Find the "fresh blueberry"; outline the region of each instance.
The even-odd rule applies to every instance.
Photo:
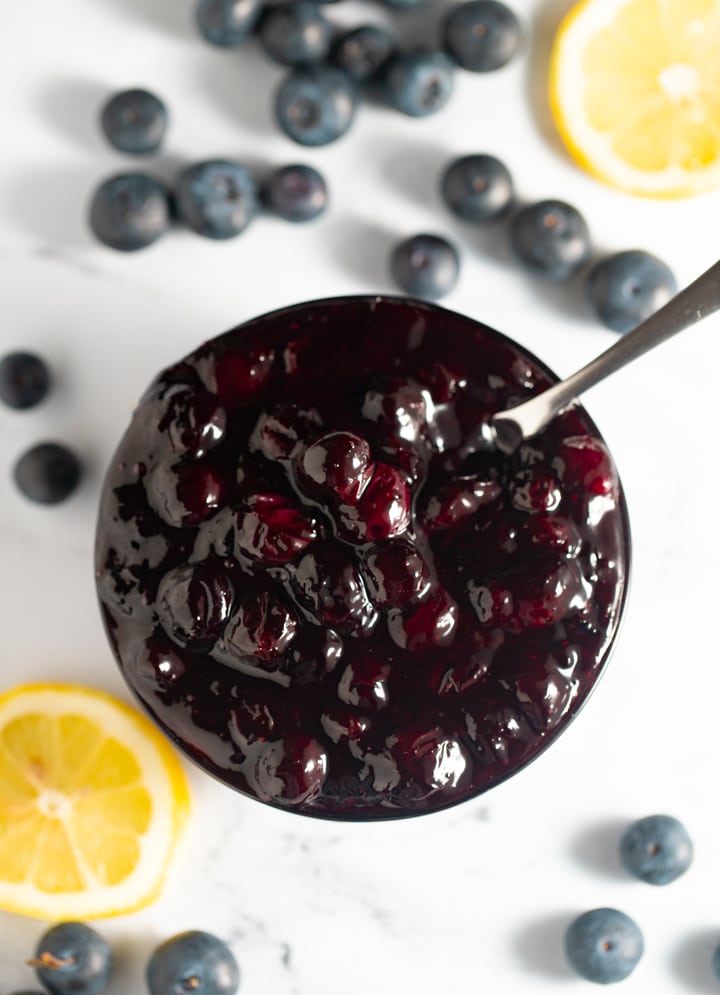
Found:
[[[590,237],[587,225],[580,213],[569,204],[556,200],[545,200],[522,208],[513,218],[510,227],[510,242],[515,255],[531,273],[552,282],[560,283],[569,281],[589,259],[591,250]]]
[[[428,5],[430,0],[382,0],[385,6],[394,9],[402,11],[410,11],[419,9]]]
[[[151,957],[147,967],[147,981],[150,995],[232,995],[238,989],[240,974],[238,964],[227,944],[210,933],[199,931],[188,931],[170,938],[158,947]]]
[[[446,238],[430,234],[417,234],[403,241],[394,248],[391,259],[392,275],[399,286],[408,294],[422,298],[436,299],[444,296],[452,290],[458,281],[460,263],[457,250]]]
[[[19,410],[29,409],[40,403],[46,397],[51,381],[48,367],[42,358],[33,353],[22,351],[6,354],[0,361],[0,400],[10,407]]]
[[[449,164],[441,178],[441,191],[444,201],[453,213],[464,220],[480,223],[490,223],[505,216],[513,203],[514,189],[511,175],[503,163],[493,156],[485,154],[475,154],[458,158]]]
[[[714,974],[717,979],[720,980],[720,943],[714,950],[711,963]]]
[[[97,932],[85,924],[77,922],[65,922],[51,928],[41,937],[31,963],[39,980],[51,995],[99,995],[108,985],[112,968],[112,957],[109,945]]]
[[[280,85],[275,98],[275,116],[280,127],[287,136],[303,146],[323,146],[340,138],[350,127],[354,118],[357,102],[355,85],[343,71],[335,67],[321,66],[292,71]]]
[[[183,171],[176,182],[175,195],[179,217],[194,231],[206,237],[219,240],[234,237],[243,231],[256,215],[259,205],[257,183],[250,171],[245,166],[232,161],[213,159],[195,163]]]
[[[369,24],[359,26],[339,36],[333,45],[331,51],[331,60],[357,83],[362,83],[375,79],[384,68],[396,49],[396,43],[392,32],[379,25]]]
[[[620,853],[621,861],[628,871],[645,882],[654,885],[667,885],[685,873],[691,865],[693,857],[693,844],[684,826],[675,818],[665,815],[652,815],[634,822],[626,831],[620,840]]]
[[[170,221],[169,195],[163,184],[153,177],[143,173],[134,172],[115,175],[102,182],[93,196],[90,207],[90,228],[99,241],[112,248],[122,251],[134,251],[147,247],[156,241],[168,230]]]
[[[132,155],[148,154],[156,151],[161,145],[167,128],[168,116],[167,108],[161,99],[154,94],[144,89],[130,89],[118,93],[111,97],[104,106],[101,113],[101,127],[109,143],[119,151]]]
[[[271,174],[263,188],[262,194],[265,205],[272,211],[286,220],[293,222],[301,222],[314,219],[325,211],[328,201],[328,189],[324,178],[315,168],[302,164],[291,164],[278,169]]]
[[[513,11],[496,0],[470,0],[451,9],[443,22],[443,36],[445,48],[462,68],[475,72],[487,72],[496,70],[508,63],[517,50],[520,38],[520,25]]]
[[[64,500],[77,488],[82,472],[81,464],[75,454],[66,447],[58,443],[48,442],[38,444],[26,451],[15,464],[13,475],[16,485],[24,496],[37,503],[50,505],[59,503]]]
[[[214,45],[224,47],[233,47],[243,44],[252,33],[260,16],[263,5],[262,0],[199,0],[195,13],[195,19],[198,29],[205,40]]]
[[[584,913],[572,922],[566,933],[565,946],[567,957],[574,969],[586,980],[602,984],[616,983],[628,977],[637,965],[643,953],[644,945],[642,933],[636,923],[623,912],[610,908],[599,908]]]
[[[387,100],[392,106],[408,115],[415,117],[422,117],[435,113],[444,107],[452,94],[454,87],[454,76],[452,61],[442,51],[423,49],[414,49],[397,53],[388,62],[384,75],[384,87]]]
[[[261,20],[258,33],[259,39],[267,55],[280,64],[296,67],[303,67],[322,62],[328,54],[332,38],[332,26],[319,10],[317,4],[306,0],[290,0],[267,8]]]
[[[668,301],[677,291],[677,283],[673,273],[665,263],[649,253],[641,250],[628,250],[610,256],[597,263],[587,276],[586,287],[588,299],[593,312],[605,326],[616,332],[625,333],[647,318]]]

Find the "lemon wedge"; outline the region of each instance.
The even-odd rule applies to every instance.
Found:
[[[143,715],[105,693],[77,685],[25,685],[0,695],[0,909],[49,920],[92,919],[133,911],[147,905],[158,896],[174,849],[189,810],[188,788],[182,767],[167,741]]]
[[[720,0],[582,0],[571,9],[558,28],[550,59],[549,84],[550,107],[558,128],[571,154],[586,170],[598,178],[629,193],[658,198],[674,198],[694,195],[720,186]]]

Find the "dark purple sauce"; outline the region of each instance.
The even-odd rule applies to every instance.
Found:
[[[100,509],[96,555],[97,585],[108,635],[125,678],[156,721],[191,758],[230,786],[263,801],[305,814],[344,819],[390,818],[437,810],[483,792],[519,769],[548,745],[577,712],[602,671],[617,629],[626,589],[629,547],[626,511],[614,465],[592,422],[580,406],[567,411],[512,457],[475,450],[469,442],[482,419],[547,387],[555,378],[537,360],[494,330],[440,308],[399,299],[351,298],[305,304],[262,317],[216,338],[158,376],[141,400],[107,474]]]

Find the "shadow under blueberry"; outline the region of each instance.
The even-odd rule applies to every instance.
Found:
[[[56,130],[82,148],[95,152],[111,148],[103,136],[100,124],[101,109],[114,91],[109,85],[96,81],[79,78],[73,79],[54,79],[47,82],[37,94],[36,103],[41,114]]]
[[[29,234],[41,240],[59,245],[85,246],[94,243],[88,222],[90,201],[99,183],[112,173],[124,171],[121,163],[116,170],[106,170],[93,165],[73,168],[57,164],[49,164],[41,166],[27,166],[3,186],[3,213]]]
[[[525,972],[539,974],[557,981],[570,981],[577,977],[567,961],[564,950],[565,933],[568,926],[576,916],[577,911],[551,915],[527,924],[514,937],[513,948],[520,962],[520,966]]]
[[[188,71],[199,88],[204,91],[214,107],[218,109],[235,125],[266,137],[279,134],[279,128],[274,119],[274,94],[285,73],[283,68],[269,61],[251,39],[247,44],[237,49],[223,50],[206,48],[189,67]],[[289,153],[288,160],[302,158],[302,149]]]
[[[581,831],[571,843],[571,853],[579,863],[607,879],[627,882],[633,879],[621,864],[619,854],[620,839],[630,823],[630,820],[615,819],[599,823],[595,823]]]
[[[345,215],[330,222],[326,228],[326,243],[333,258],[366,288],[366,292],[376,293],[391,287],[390,293],[402,294],[401,290],[393,285],[390,269],[390,257],[393,246],[405,236],[358,217]]]
[[[436,206],[439,219],[442,223],[443,205],[440,192],[440,182],[442,174],[454,155],[443,148],[425,143],[405,143],[388,151],[387,155],[377,160],[376,166],[381,173],[383,181],[387,182],[397,194],[424,207]]]
[[[159,31],[188,39],[199,36],[193,22],[193,9],[194,5],[183,0],[104,0],[107,4],[130,17],[139,21],[147,27],[153,27]]]
[[[676,948],[670,962],[672,972],[687,989],[700,995],[710,995],[720,990],[720,981],[715,977],[712,966],[712,959],[714,951],[720,942],[720,922],[715,930],[704,930],[688,937]]]
[[[531,40],[526,65],[526,95],[532,111],[535,123],[540,133],[550,146],[563,156],[567,158],[567,152],[554,122],[550,109],[548,95],[550,53],[555,35],[560,22],[575,4],[577,0],[547,0],[540,7],[531,22],[523,25],[526,34]]]

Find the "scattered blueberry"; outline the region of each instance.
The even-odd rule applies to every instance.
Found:
[[[717,979],[720,980],[720,943],[715,949],[713,953],[711,964],[712,964],[712,969]]]
[[[622,333],[629,331],[652,314],[668,301],[677,291],[677,283],[673,273],[666,264],[651,254],[641,250],[628,250],[605,258],[595,265],[587,276],[586,287],[588,299],[593,312],[604,325],[614,331]]]
[[[101,127],[107,139],[113,147],[122,152],[132,155],[139,155],[152,153],[160,147],[166,131],[168,119],[167,109],[163,101],[154,94],[144,89],[130,89],[118,93],[111,97],[104,106],[101,113]]]
[[[11,408],[22,410],[34,407],[44,399],[49,389],[51,380],[48,368],[43,359],[34,353],[17,351],[5,355],[0,361],[0,400]]]
[[[322,62],[328,54],[332,38],[332,26],[320,11],[317,4],[308,0],[287,0],[274,6],[267,7],[261,19],[258,31],[259,40],[267,55],[280,64],[296,67],[305,67]]]
[[[37,503],[50,505],[62,502],[77,488],[82,472],[80,462],[74,453],[59,443],[45,442],[36,445],[25,452],[16,463],[14,469],[14,479],[18,488],[25,497]]]
[[[333,45],[331,51],[331,60],[358,84],[375,79],[384,68],[396,49],[396,43],[392,32],[379,25],[369,24],[359,26],[339,36]]]
[[[625,868],[644,882],[655,885],[667,885],[685,873],[691,865],[693,857],[693,844],[684,826],[676,818],[666,815],[653,815],[641,819],[633,823],[622,836],[620,844],[620,857]]]
[[[452,61],[442,51],[423,49],[414,49],[397,53],[388,62],[384,75],[384,88],[387,99],[393,107],[413,117],[422,117],[435,113],[444,107],[452,94],[454,87],[454,76]]]
[[[591,248],[588,227],[580,213],[573,206],[558,200],[545,200],[524,207],[513,217],[510,227],[510,240],[513,251],[530,272],[551,282],[561,283],[570,280],[589,259]]]
[[[252,33],[260,16],[263,5],[262,0],[199,0],[195,13],[196,24],[202,36],[211,44],[223,47],[232,47],[240,45],[247,40]]]
[[[343,71],[335,67],[322,66],[292,71],[280,85],[275,98],[275,114],[277,122],[286,135],[301,145],[310,146],[322,146],[337,140],[348,130],[354,118],[357,102],[355,85]]]
[[[485,72],[497,70],[508,63],[517,50],[520,38],[519,21],[511,9],[496,0],[472,0],[458,5],[449,11],[443,23],[443,37],[446,50],[464,69],[476,72]]]
[[[76,922],[65,922],[51,928],[41,937],[31,964],[35,969],[38,979],[52,995],[98,995],[108,986],[112,965],[111,949],[105,940],[94,930],[85,924]]]
[[[449,164],[441,178],[441,191],[444,201],[453,213],[464,220],[480,223],[488,223],[498,220],[508,213],[514,198],[514,188],[511,175],[503,163],[493,156],[485,154],[475,154],[458,158]]]
[[[238,235],[250,224],[258,209],[258,193],[256,180],[246,167],[233,161],[214,159],[196,163],[185,169],[176,180],[175,193],[178,214],[187,225],[199,234],[212,239],[226,239]]]
[[[636,923],[624,913],[611,908],[599,908],[584,913],[572,922],[566,933],[565,946],[567,957],[574,969],[586,980],[602,984],[608,984],[622,981],[632,973],[643,953],[644,945],[642,933]]]
[[[93,196],[90,207],[90,228],[101,243],[121,251],[135,251],[149,246],[162,236],[169,228],[170,216],[169,198],[167,190],[156,178],[143,173],[134,172],[115,175],[102,182]]]
[[[392,275],[404,292],[417,297],[435,299],[445,296],[453,289],[457,282],[460,264],[457,250],[446,238],[430,234],[417,234],[401,242],[394,248],[391,259]]]
[[[404,11],[416,10],[429,5],[429,0],[382,0],[385,6],[394,9]]]
[[[328,189],[324,178],[315,168],[302,164],[291,164],[278,169],[271,174],[262,190],[263,201],[268,208],[286,220],[293,222],[300,222],[314,219],[325,211],[328,201]]]
[[[230,949],[223,941],[209,933],[200,931],[187,931],[167,940],[157,948],[150,959],[147,969],[147,981],[150,995],[231,995],[238,989],[240,973],[237,963]]]

